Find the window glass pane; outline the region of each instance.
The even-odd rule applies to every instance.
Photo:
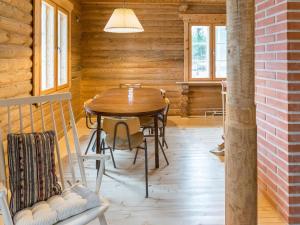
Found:
[[[55,43],[54,34],[54,7],[50,5],[45,2],[42,2],[41,28],[41,62],[42,60],[41,69],[41,74],[42,72],[41,81],[41,89],[43,90],[47,90],[53,88],[54,88],[55,79],[54,78],[54,52],[55,54],[54,47]]]
[[[58,11],[58,85],[62,85],[67,84],[68,80],[68,16],[64,13],[62,11]]]
[[[216,26],[215,29],[215,39],[216,46],[215,53],[215,73],[217,78],[226,78],[227,74],[227,38],[226,27],[224,26]]]
[[[192,31],[191,29],[192,35],[192,78],[209,78],[210,76],[210,43],[209,26],[192,26]]]

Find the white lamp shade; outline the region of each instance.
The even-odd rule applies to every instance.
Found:
[[[120,33],[132,33],[143,32],[144,30],[142,26],[137,17],[132,9],[124,8],[117,8],[119,9],[115,9],[104,29],[105,32]]]

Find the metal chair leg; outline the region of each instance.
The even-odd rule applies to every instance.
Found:
[[[90,146],[93,140],[96,133],[96,129],[94,132],[93,130],[93,133],[90,139],[85,152],[85,155],[88,153]]]
[[[115,169],[116,167],[116,165],[114,157],[113,152],[111,148],[109,148],[112,159],[114,167]]]
[[[133,163],[135,165],[137,159],[139,148],[136,149],[135,157]]]
[[[168,166],[169,164],[169,162],[164,151],[163,146],[159,140],[159,144],[164,157],[167,164]]]
[[[92,152],[96,152],[96,140],[95,140],[93,145],[92,148]]]
[[[163,144],[162,142],[163,148],[165,144],[167,149],[168,149],[168,145],[165,139],[165,127],[163,127],[162,131],[163,130],[162,140]]]
[[[147,199],[149,195],[148,190],[148,157],[147,148],[147,144],[146,140],[144,141],[145,145],[145,150],[144,148],[145,154],[145,177],[146,193],[146,197]]]

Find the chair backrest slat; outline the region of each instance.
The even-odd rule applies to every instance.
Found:
[[[32,104],[30,104],[30,120],[31,128],[31,132],[34,132],[35,128],[34,130],[34,122],[33,113]]]
[[[66,147],[66,149],[68,153],[68,158],[71,171],[72,177],[72,181],[74,184],[75,180],[75,173],[73,165],[71,149],[70,150],[70,145],[69,141],[67,128],[66,125],[65,118],[63,110],[62,102],[60,100],[59,105],[60,113],[63,129],[64,136]]]
[[[40,103],[39,106],[40,110],[41,118],[42,131],[44,132],[45,131],[45,127],[44,114],[42,103]]]
[[[72,157],[71,143],[74,143],[77,156],[81,159],[81,153],[77,130],[71,104],[71,93],[61,93],[61,94],[33,97],[10,99],[0,99],[0,107],[7,107],[7,113],[8,127],[7,132],[10,133],[14,131],[13,125],[15,125],[16,120],[19,119],[20,128],[20,132],[23,132],[27,125],[27,117],[30,121],[31,131],[38,132],[38,129],[45,131],[48,126],[48,122],[50,117],[50,129],[53,129],[56,135],[55,136],[56,155],[59,169],[60,179],[64,190],[65,182],[61,157],[62,153],[61,152],[62,148],[59,143],[59,133],[58,129],[62,128],[68,156],[72,172],[72,178],[74,183],[76,179],[73,160]],[[7,184],[6,169],[6,165],[4,144],[5,136],[4,131],[0,126],[0,181]],[[62,105],[67,103],[67,111],[68,109],[71,124],[73,140],[69,140],[68,129],[64,110],[66,110]],[[83,160],[78,160],[81,178],[81,180],[86,186],[86,179],[84,173]],[[15,118],[12,116],[12,112],[15,107],[19,110],[19,118]],[[57,119],[55,114],[58,110],[60,114],[60,118]],[[30,114],[28,117],[26,109],[29,105]],[[40,109],[34,110],[32,107],[37,107]],[[34,123],[41,123],[41,127]],[[48,113],[48,107],[50,107],[50,113]],[[40,113],[41,119],[40,117],[35,115]]]
[[[74,142],[76,153],[79,159],[80,159],[82,154],[81,152],[80,145],[78,137],[78,133],[74,116],[70,99],[68,101],[68,109],[70,117],[71,128],[74,141]],[[85,186],[87,185],[87,183],[84,168],[83,162],[82,160],[78,160],[79,167],[82,181]]]
[[[4,144],[2,141],[0,144],[0,182],[1,182],[6,185],[7,185],[6,176],[5,163],[4,148]],[[3,140],[3,136],[2,136],[3,134],[1,128],[0,131],[0,140]]]
[[[60,176],[60,180],[62,184],[63,186],[64,184],[64,179],[63,172],[62,163],[60,159],[61,159],[60,152],[60,147],[58,137],[59,136],[55,135],[55,139],[56,153],[58,159],[58,163]],[[51,115],[52,127],[56,134],[57,134],[57,129],[55,117],[52,103],[50,101],[50,111]],[[63,187],[64,189],[64,186]]]
[[[23,119],[22,110],[22,106],[20,103],[19,108],[19,115],[20,129],[20,133],[23,133]]]
[[[8,115],[7,113],[8,117],[8,133],[11,133],[11,115],[10,106],[7,106],[7,111]]]

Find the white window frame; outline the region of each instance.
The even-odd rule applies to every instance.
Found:
[[[214,47],[215,39],[215,26],[226,26],[226,14],[182,14],[180,15],[184,22],[184,82],[197,81],[219,81],[227,78],[216,78],[214,74],[215,68],[215,56],[214,52],[215,46]],[[209,78],[193,78],[191,73],[192,69],[192,47],[191,30],[192,26],[210,26],[210,47],[212,54],[210,52],[210,74]]]

